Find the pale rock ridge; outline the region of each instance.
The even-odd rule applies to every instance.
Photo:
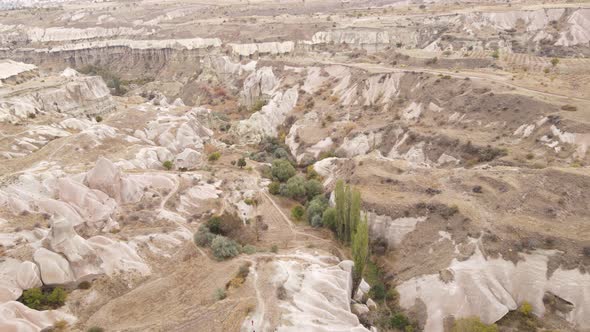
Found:
[[[231,132],[244,144],[256,143],[266,136],[277,137],[277,127],[284,122],[288,113],[295,107],[298,97],[298,85],[283,92],[276,91],[268,104],[264,106],[261,110],[251,115],[249,119],[241,121],[231,128]]]
[[[0,85],[1,87],[1,82],[10,78],[18,75],[22,73],[38,70],[36,66],[32,64],[28,64],[20,62],[9,60],[2,60],[0,63]]]
[[[40,268],[41,278],[44,284],[49,285],[58,285],[69,284],[75,281],[75,277],[73,272],[70,267],[69,263],[65,258],[58,254],[44,248],[40,248],[35,251],[33,258],[35,262]]]
[[[137,202],[143,195],[142,187],[137,181],[121,173],[119,169],[109,160],[102,157],[100,157],[96,163],[95,167],[86,174],[85,181],[89,188],[99,190],[105,193],[112,198],[118,203],[123,204]]]
[[[0,99],[0,122],[11,122],[16,123],[26,118],[31,114],[35,114],[39,112],[56,112],[68,114],[73,116],[94,115],[103,113],[114,109],[114,104],[108,88],[104,82],[100,77],[71,77],[70,80],[60,86],[44,88],[33,94],[19,95],[15,95]]]
[[[399,245],[403,240],[405,236],[415,230],[417,224],[425,221],[427,217],[405,217],[394,219],[385,215],[380,215],[368,211],[367,216],[371,238],[382,238],[386,240],[389,245],[394,246]]]
[[[314,45],[332,43],[341,44],[341,43],[361,46],[366,45],[389,44],[391,41],[391,37],[388,31],[367,29],[343,29],[341,30],[319,31],[312,36],[310,43]]]
[[[150,145],[139,150],[135,158],[131,163],[134,167],[143,168],[151,168],[162,169],[162,164],[166,161],[174,161],[177,169],[184,168],[189,169],[193,169],[199,165],[202,160],[201,156],[203,147],[206,142],[212,139],[213,132],[209,129],[202,125],[198,118],[199,114],[208,112],[208,110],[200,108],[192,109],[180,116],[174,116],[169,113],[169,107],[164,107],[163,111],[159,113],[156,119],[148,122],[143,131],[136,130],[132,136]]]
[[[75,280],[79,280],[97,275],[102,274],[100,267],[102,260],[96,254],[91,246],[87,242],[87,241],[76,233],[71,222],[62,218],[53,221],[50,233],[47,237],[48,246],[54,252],[63,255],[69,263]]]
[[[426,331],[443,332],[443,318],[452,315],[456,318],[478,316],[485,323],[489,324],[501,319],[509,310],[514,310],[526,300],[533,306],[533,313],[541,317],[545,311],[543,297],[546,292],[550,292],[573,304],[573,310],[564,317],[582,331],[590,328],[590,304],[586,300],[590,293],[590,275],[581,273],[577,270],[566,270],[558,269],[547,279],[547,259],[555,252],[547,251],[536,251],[531,254],[520,254],[524,259],[515,264],[501,258],[485,258],[478,246],[474,254],[465,261],[453,260],[448,269],[453,275],[453,280],[445,283],[437,274],[415,277],[400,284],[397,288],[400,294],[400,305],[405,308],[413,306],[416,300],[421,300],[427,307]]]
[[[395,74],[379,75],[372,75],[366,82],[366,87],[363,91],[363,96],[365,101],[364,105],[384,104],[389,102],[394,97],[399,96],[399,86],[403,73],[393,73]]]
[[[339,148],[347,157],[353,157],[359,155],[363,155],[374,149],[376,147],[382,142],[382,134],[380,133],[369,132],[368,134],[361,133],[350,139],[347,136]]]
[[[272,94],[277,88],[281,80],[275,76],[271,67],[263,67],[251,73],[244,81],[242,90],[240,93],[240,98],[243,105],[250,107],[259,99]]]
[[[159,40],[155,39],[151,40],[114,39],[82,42],[64,44],[49,48],[37,48],[33,51],[40,53],[50,53],[81,50],[88,49],[93,49],[113,47],[124,47],[141,50],[156,49],[172,49],[183,50],[181,49],[191,50],[204,49],[214,47],[220,47],[222,44],[221,40],[217,38],[193,38],[189,39],[165,39]]]
[[[590,146],[590,133],[571,133],[562,131],[553,124],[550,128],[553,135],[559,139],[562,143],[566,143],[574,145],[577,147],[574,156],[584,158],[588,149]]]
[[[127,36],[146,35],[151,34],[145,28],[136,29],[125,27],[108,28],[98,27],[78,28],[60,27],[38,28],[39,27],[12,26],[2,25],[0,29],[11,31],[17,34],[26,36],[27,39],[33,42],[58,42],[100,38],[110,38],[118,36]],[[0,44],[5,44],[10,40],[0,39]]]
[[[39,269],[33,262],[27,261],[22,262],[12,258],[7,258],[2,262],[0,264],[0,303],[16,300],[21,296],[22,291],[30,288],[39,287],[42,285]]]
[[[70,323],[74,323],[76,319],[75,317],[57,310],[38,311],[27,307],[22,303],[14,301],[9,301],[11,302],[0,303],[0,330],[8,332],[38,332],[47,328],[52,327],[55,322],[60,320],[64,320]]]
[[[281,54],[287,54],[293,52],[295,48],[295,43],[292,41],[286,41],[282,42],[268,42],[258,43],[240,44],[232,43],[228,44],[231,48],[234,54],[242,56],[250,56],[256,53],[261,54],[272,54],[276,55]]]
[[[472,27],[480,29],[485,26],[490,26],[496,29],[503,30],[515,29],[518,22],[523,22],[528,32],[541,30],[545,28],[554,20],[559,20],[566,10],[563,8],[555,8],[553,9],[543,9],[524,11],[488,12],[471,13],[465,16],[466,23],[470,24]]]
[[[353,263],[349,261],[338,262],[334,257],[318,256],[301,253],[296,253],[292,259],[284,258],[275,263],[276,270],[275,281],[277,285],[282,284],[291,300],[287,301],[280,301],[280,305],[284,313],[282,317],[284,323],[276,329],[281,332],[294,331],[310,331],[314,332],[335,331],[352,331],[356,332],[369,331],[359,323],[357,316],[352,313],[350,305],[352,288],[352,271]]]
[[[583,44],[588,44],[590,41],[590,9],[579,9],[572,14],[568,19],[567,22],[569,25],[568,30],[560,33],[560,37],[554,45],[565,46],[565,47]]]

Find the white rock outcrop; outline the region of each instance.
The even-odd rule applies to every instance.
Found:
[[[37,70],[37,68],[35,65],[18,62],[10,60],[2,60],[0,63],[0,87],[2,82],[20,74]]]
[[[244,81],[242,90],[240,93],[240,97],[242,105],[251,106],[258,100],[266,96],[270,96],[277,88],[280,81],[273,73],[272,67],[263,67],[251,73]]]
[[[340,30],[321,31],[314,34],[311,39],[311,44],[323,44],[334,43],[338,44],[342,43],[361,46],[364,45],[389,44],[391,41],[391,37],[388,31],[368,29],[338,29]]]
[[[33,262],[27,261],[22,262],[12,258],[7,258],[2,262],[0,264],[0,303],[16,300],[21,296],[23,290],[42,286],[39,269]]]
[[[37,332],[53,326],[56,321],[63,320],[70,323],[74,323],[77,319],[73,316],[57,310],[38,311],[27,307],[22,303],[15,301],[9,301],[11,302],[0,303],[0,331],[13,332]]]
[[[276,329],[281,332],[292,331],[349,331],[358,332],[369,331],[359,323],[358,317],[351,312],[352,271],[353,263],[349,261],[343,261],[339,263],[335,257],[317,256],[298,252],[292,259],[286,258],[279,260],[275,263],[276,268],[275,283],[283,285],[291,301],[279,301],[284,313],[281,318],[282,324]]]
[[[289,112],[295,107],[298,97],[298,85],[283,92],[277,91],[267,105],[263,106],[261,110],[251,115],[249,119],[241,121],[231,128],[230,132],[240,139],[241,143],[246,144],[252,144],[257,143],[266,136],[273,137],[277,137],[277,126],[281,125],[285,120]]]
[[[547,259],[554,253],[549,251],[537,251],[531,254],[521,254],[523,259],[515,264],[501,258],[485,258],[478,247],[475,254],[465,261],[453,260],[448,269],[453,276],[453,281],[443,282],[438,274],[419,276],[406,281],[397,286],[400,296],[400,305],[405,308],[411,308],[417,300],[421,300],[427,307],[427,316],[425,331],[442,332],[444,318],[451,315],[457,318],[477,316],[486,324],[494,323],[505,315],[509,310],[514,310],[526,300],[533,306],[533,313],[541,317],[546,310],[543,301],[544,293],[549,292],[573,304],[573,310],[564,317],[578,329],[585,330],[590,329],[590,303],[586,300],[590,295],[590,275],[581,273],[577,270],[566,270],[558,269],[552,273],[551,277],[547,277]]]
[[[34,93],[27,93],[26,89],[22,94],[14,93],[9,96],[4,98],[0,95],[0,122],[17,122],[39,112],[49,112],[64,113],[73,116],[84,116],[95,115],[110,111],[115,107],[109,89],[100,77],[68,77],[64,83],[59,85],[39,89]]]
[[[62,285],[71,283],[75,281],[74,273],[71,269],[68,261],[60,255],[44,248],[38,248],[35,252],[33,257],[36,264],[39,266],[43,283],[47,285]]]
[[[287,54],[293,52],[295,48],[295,43],[292,41],[286,41],[284,42],[268,42],[258,43],[240,44],[232,43],[228,44],[232,49],[233,53],[242,56],[248,56],[252,55],[256,53],[261,54],[272,54],[276,55],[281,54]]]

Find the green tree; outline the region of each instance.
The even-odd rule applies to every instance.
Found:
[[[345,198],[345,186],[343,180],[339,180],[336,182],[335,193],[335,199],[336,219],[335,228],[336,226],[337,237],[342,241],[344,240],[345,210],[346,199]]]
[[[215,257],[219,260],[228,259],[226,258],[231,258],[238,255],[240,250],[239,245],[234,241],[223,236],[217,235],[211,243],[211,248]]]
[[[355,233],[352,240],[352,255],[354,263],[354,273],[353,277],[354,283],[354,289],[355,291],[362,277],[369,254],[369,243],[368,226],[367,217],[365,216],[364,220],[359,223]]]
[[[165,161],[164,161],[162,165],[164,165],[162,166],[168,170],[171,170],[173,167],[173,162],[169,160]]]
[[[302,177],[298,176],[292,176],[287,182],[283,192],[280,193],[287,197],[295,199],[304,199],[306,196],[306,182]]]
[[[207,221],[207,226],[208,228],[211,233],[219,235],[223,235],[223,233],[221,225],[222,221],[221,217],[217,216],[213,216],[212,218]]]
[[[47,297],[47,303],[52,307],[60,307],[64,305],[67,297],[67,293],[64,289],[60,287],[55,287],[52,291]]]
[[[351,209],[351,190],[349,185],[345,186],[345,194],[344,217],[344,242],[348,244],[350,244],[352,239],[351,234],[352,236],[351,227],[351,217],[350,213]]]
[[[476,317],[471,317],[469,318],[455,319],[454,325],[451,331],[454,332],[498,332],[498,328],[496,324],[487,325],[480,321],[480,319]]]
[[[275,159],[272,163],[271,172],[272,176],[281,182],[285,182],[296,174],[296,171],[292,164],[287,160],[283,159]]]
[[[276,195],[280,194],[280,183],[275,181],[273,181],[273,182],[269,184],[269,191],[271,194]]]
[[[357,227],[360,222],[361,216],[360,214],[361,210],[361,193],[357,190],[353,190],[351,194],[350,217],[350,228],[351,238],[355,234]]]
[[[32,289],[25,290],[22,295],[23,301],[24,304],[28,307],[32,309],[39,310],[41,310],[44,301],[44,297],[43,293],[40,288],[30,288]]]
[[[217,151],[208,155],[208,161],[213,162],[217,161],[221,157],[221,153]]]
[[[330,207],[323,211],[322,220],[323,226],[331,229],[334,231],[336,230],[337,214],[336,208]]]
[[[246,166],[246,162],[245,158],[241,157],[243,158],[238,159],[237,164],[238,167],[242,168]]]
[[[305,211],[301,205],[297,205],[291,209],[291,214],[293,218],[297,220],[301,220],[303,217],[305,213]]]
[[[323,186],[318,180],[313,179],[309,180],[305,183],[305,185],[307,199],[310,200],[312,199],[323,192]]]
[[[309,223],[315,226],[321,226],[322,222],[322,218],[324,211],[328,206],[328,201],[324,196],[318,195],[308,202],[306,211],[307,217]],[[313,218],[317,218],[315,222],[311,222],[315,219]],[[317,221],[319,217],[319,222]]]
[[[410,325],[409,319],[404,315],[401,313],[396,313],[391,316],[391,317],[389,321],[390,328],[394,328],[399,330],[403,330],[408,326]]]

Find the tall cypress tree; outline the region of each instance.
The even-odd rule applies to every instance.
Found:
[[[358,226],[352,240],[352,253],[354,264],[353,287],[355,291],[363,275],[365,267],[369,254],[369,250],[368,246],[369,242],[368,231],[368,224],[367,217],[365,214],[365,218],[359,222]]]
[[[353,237],[356,231],[357,227],[361,220],[361,195],[359,190],[353,190],[352,192],[350,210],[350,228],[351,238]]]
[[[342,241],[345,239],[345,191],[344,184],[343,180],[339,180],[336,182],[335,193],[335,202],[337,215],[336,222],[336,229],[338,238]]]
[[[350,216],[351,208],[351,191],[350,186],[347,185],[345,188],[345,207],[344,205],[345,211],[344,210],[345,218],[345,239],[344,241],[348,244],[350,244],[351,240],[351,214]]]

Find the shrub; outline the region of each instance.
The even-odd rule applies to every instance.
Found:
[[[289,152],[287,152],[284,148],[280,147],[278,148],[276,148],[273,153],[273,157],[277,159],[287,159],[290,157]]]
[[[218,235],[212,240],[211,244],[211,248],[215,257],[219,260],[223,260],[225,259],[234,257],[238,255],[240,251],[239,245],[234,241],[223,236]]]
[[[378,283],[371,286],[369,293],[369,297],[370,297],[376,300],[382,300],[386,299],[387,295],[387,291],[385,286],[381,283]]]
[[[307,197],[310,200],[317,195],[321,194],[323,191],[323,186],[318,180],[313,179],[309,180],[305,183],[305,189]]]
[[[552,66],[554,66],[554,67],[559,63],[559,59],[558,58],[554,58],[550,60],[552,61],[551,62]]]
[[[320,152],[319,157],[318,155],[318,160],[323,160],[323,159],[335,157],[335,151],[331,150],[327,151],[324,151]]]
[[[287,296],[287,292],[284,286],[282,285],[281,285],[277,288],[276,293],[276,295],[279,300],[286,300]]]
[[[252,113],[260,111],[267,103],[264,99],[259,99],[252,105],[251,110]]]
[[[86,331],[89,332],[102,332],[106,331],[104,329],[100,327],[95,326],[90,328]]]
[[[389,326],[392,328],[401,329],[399,330],[404,330],[406,326],[410,325],[409,319],[403,314],[401,313],[395,313],[390,317],[389,322]]]
[[[246,166],[246,162],[245,158],[241,157],[243,158],[238,159],[237,164],[238,167],[242,168]]]
[[[244,253],[248,255],[251,255],[257,252],[257,248],[254,246],[250,245],[246,245],[242,247],[242,253]]]
[[[79,283],[77,287],[79,289],[83,289],[85,290],[90,288],[91,287],[91,283],[88,281],[83,281]]]
[[[96,122],[102,122],[103,118],[99,115],[95,117]]]
[[[219,216],[215,216],[213,217],[207,221],[207,227],[211,233],[218,235],[223,235],[223,230],[222,232],[221,224],[222,220]]]
[[[59,320],[55,322],[54,321],[53,327],[53,331],[65,331],[68,325],[67,321],[63,320]]]
[[[530,316],[532,312],[533,308],[531,304],[530,303],[525,301],[526,302],[523,302],[519,308],[519,312],[523,314],[525,316]]]
[[[570,112],[577,111],[577,107],[572,105],[566,104],[568,105],[563,105],[561,108],[561,110],[568,111],[572,111]]]
[[[221,153],[217,151],[214,152],[208,155],[208,161],[213,162],[217,161],[221,157]]]
[[[492,58],[497,59],[499,58],[499,52],[500,51],[496,50],[491,54]]]
[[[274,179],[275,178],[281,182],[285,182],[296,174],[296,171],[292,164],[286,159],[277,159],[272,162],[271,172]]]
[[[38,310],[53,309],[63,306],[65,302],[67,297],[67,293],[62,287],[57,287],[50,291],[43,291],[39,288],[32,288],[24,291],[21,298],[22,303],[28,307],[32,309]]]
[[[47,302],[49,306],[54,307],[59,307],[63,306],[65,302],[67,297],[67,293],[64,289],[60,287],[55,287],[47,297]]]
[[[301,220],[303,217],[305,213],[305,212],[302,206],[301,205],[297,205],[291,209],[291,215],[294,219],[299,220]]]
[[[320,215],[316,215],[311,218],[310,224],[314,227],[321,227],[322,225],[322,217]]]
[[[296,199],[304,199],[306,196],[306,182],[302,177],[298,176],[292,176],[287,182],[285,187],[283,191],[281,191],[281,195],[291,198]]]
[[[274,253],[278,253],[278,246],[275,244],[271,246],[271,252]]]
[[[218,301],[225,299],[227,295],[226,294],[225,290],[222,288],[217,288],[215,292],[215,299]]]
[[[309,165],[306,169],[306,177],[308,180],[315,179],[319,179],[320,177],[319,175],[315,170],[313,166],[314,165]]]
[[[271,194],[276,195],[280,194],[280,183],[276,181],[273,181],[269,186],[269,191]]]
[[[22,298],[22,302],[28,307],[32,309],[39,310],[43,309],[42,308],[43,304],[45,298],[43,293],[40,288],[34,288],[23,291]]]
[[[215,237],[215,234],[211,233],[208,227],[204,225],[202,225],[199,229],[194,235],[194,243],[201,247],[205,247],[209,246]]]
[[[238,276],[244,278],[245,280],[249,274],[251,263],[247,262],[243,264],[242,264],[239,269],[238,272]]]
[[[590,246],[586,246],[588,247],[584,247],[582,251],[584,256],[586,257],[590,257]]]
[[[467,318],[459,319],[455,320],[453,327],[451,331],[454,332],[498,332],[498,328],[496,324],[488,325],[481,322],[479,318],[475,317]]]
[[[173,168],[173,162],[169,160],[165,161],[164,160],[163,164],[162,164],[165,169],[170,170]]]

